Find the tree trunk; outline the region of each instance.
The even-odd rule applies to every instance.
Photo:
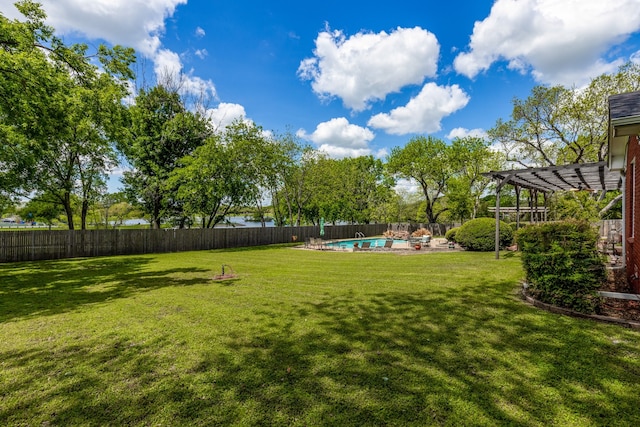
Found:
[[[69,230],[74,230],[73,210],[71,204],[71,198],[70,193],[66,192],[64,195],[63,205],[67,219],[68,225]]]
[[[601,217],[609,211],[617,202],[621,200],[624,195],[620,194],[613,199],[599,212],[599,216]]]
[[[85,230],[87,229],[86,225],[86,221],[88,213],[89,207],[89,203],[87,199],[82,200],[81,217],[81,230]]]

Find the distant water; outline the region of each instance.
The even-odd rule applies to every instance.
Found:
[[[238,216],[232,216],[227,219],[234,225],[228,225],[225,221],[225,223],[219,224],[215,227],[232,227],[235,225],[237,227],[262,227],[262,224],[260,222],[250,221],[246,221],[244,217]],[[142,219],[128,219],[123,221],[123,225],[129,226],[136,225],[150,225],[149,221]],[[265,223],[266,227],[274,227],[274,221],[268,221]],[[193,226],[200,227],[200,222],[196,222]],[[113,221],[109,222],[113,225]]]

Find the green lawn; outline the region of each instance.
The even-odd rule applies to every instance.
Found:
[[[522,272],[518,256],[495,261],[494,254],[461,252],[407,255],[387,253],[340,253],[297,250],[288,246],[225,251],[213,251],[0,265],[0,425],[176,425],[416,426],[439,425],[462,426],[640,426],[640,333],[615,326],[551,314],[524,304],[517,295]],[[224,283],[210,280],[226,263],[238,276]]]

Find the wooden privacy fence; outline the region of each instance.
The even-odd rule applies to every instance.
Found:
[[[85,257],[189,251],[233,248],[295,242],[304,242],[306,238],[321,236],[319,226],[299,227],[229,228],[199,229],[163,229],[159,230],[145,229],[99,230],[37,230],[6,232],[0,233],[0,262],[13,262]],[[366,236],[380,235],[387,230],[387,224],[324,226],[324,239],[354,238],[357,233],[362,233]]]

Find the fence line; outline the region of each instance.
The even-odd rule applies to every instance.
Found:
[[[210,229],[163,229],[159,230],[145,229],[85,230],[35,230],[4,232],[0,233],[0,263],[86,257],[189,251],[202,250],[223,249],[284,243],[296,241],[304,242],[307,238],[319,236],[319,226],[302,226],[295,227],[218,228]],[[324,239],[353,238],[356,233],[363,233],[367,236],[381,235],[387,228],[387,224],[366,224],[362,225],[342,225],[336,226],[326,225]]]

